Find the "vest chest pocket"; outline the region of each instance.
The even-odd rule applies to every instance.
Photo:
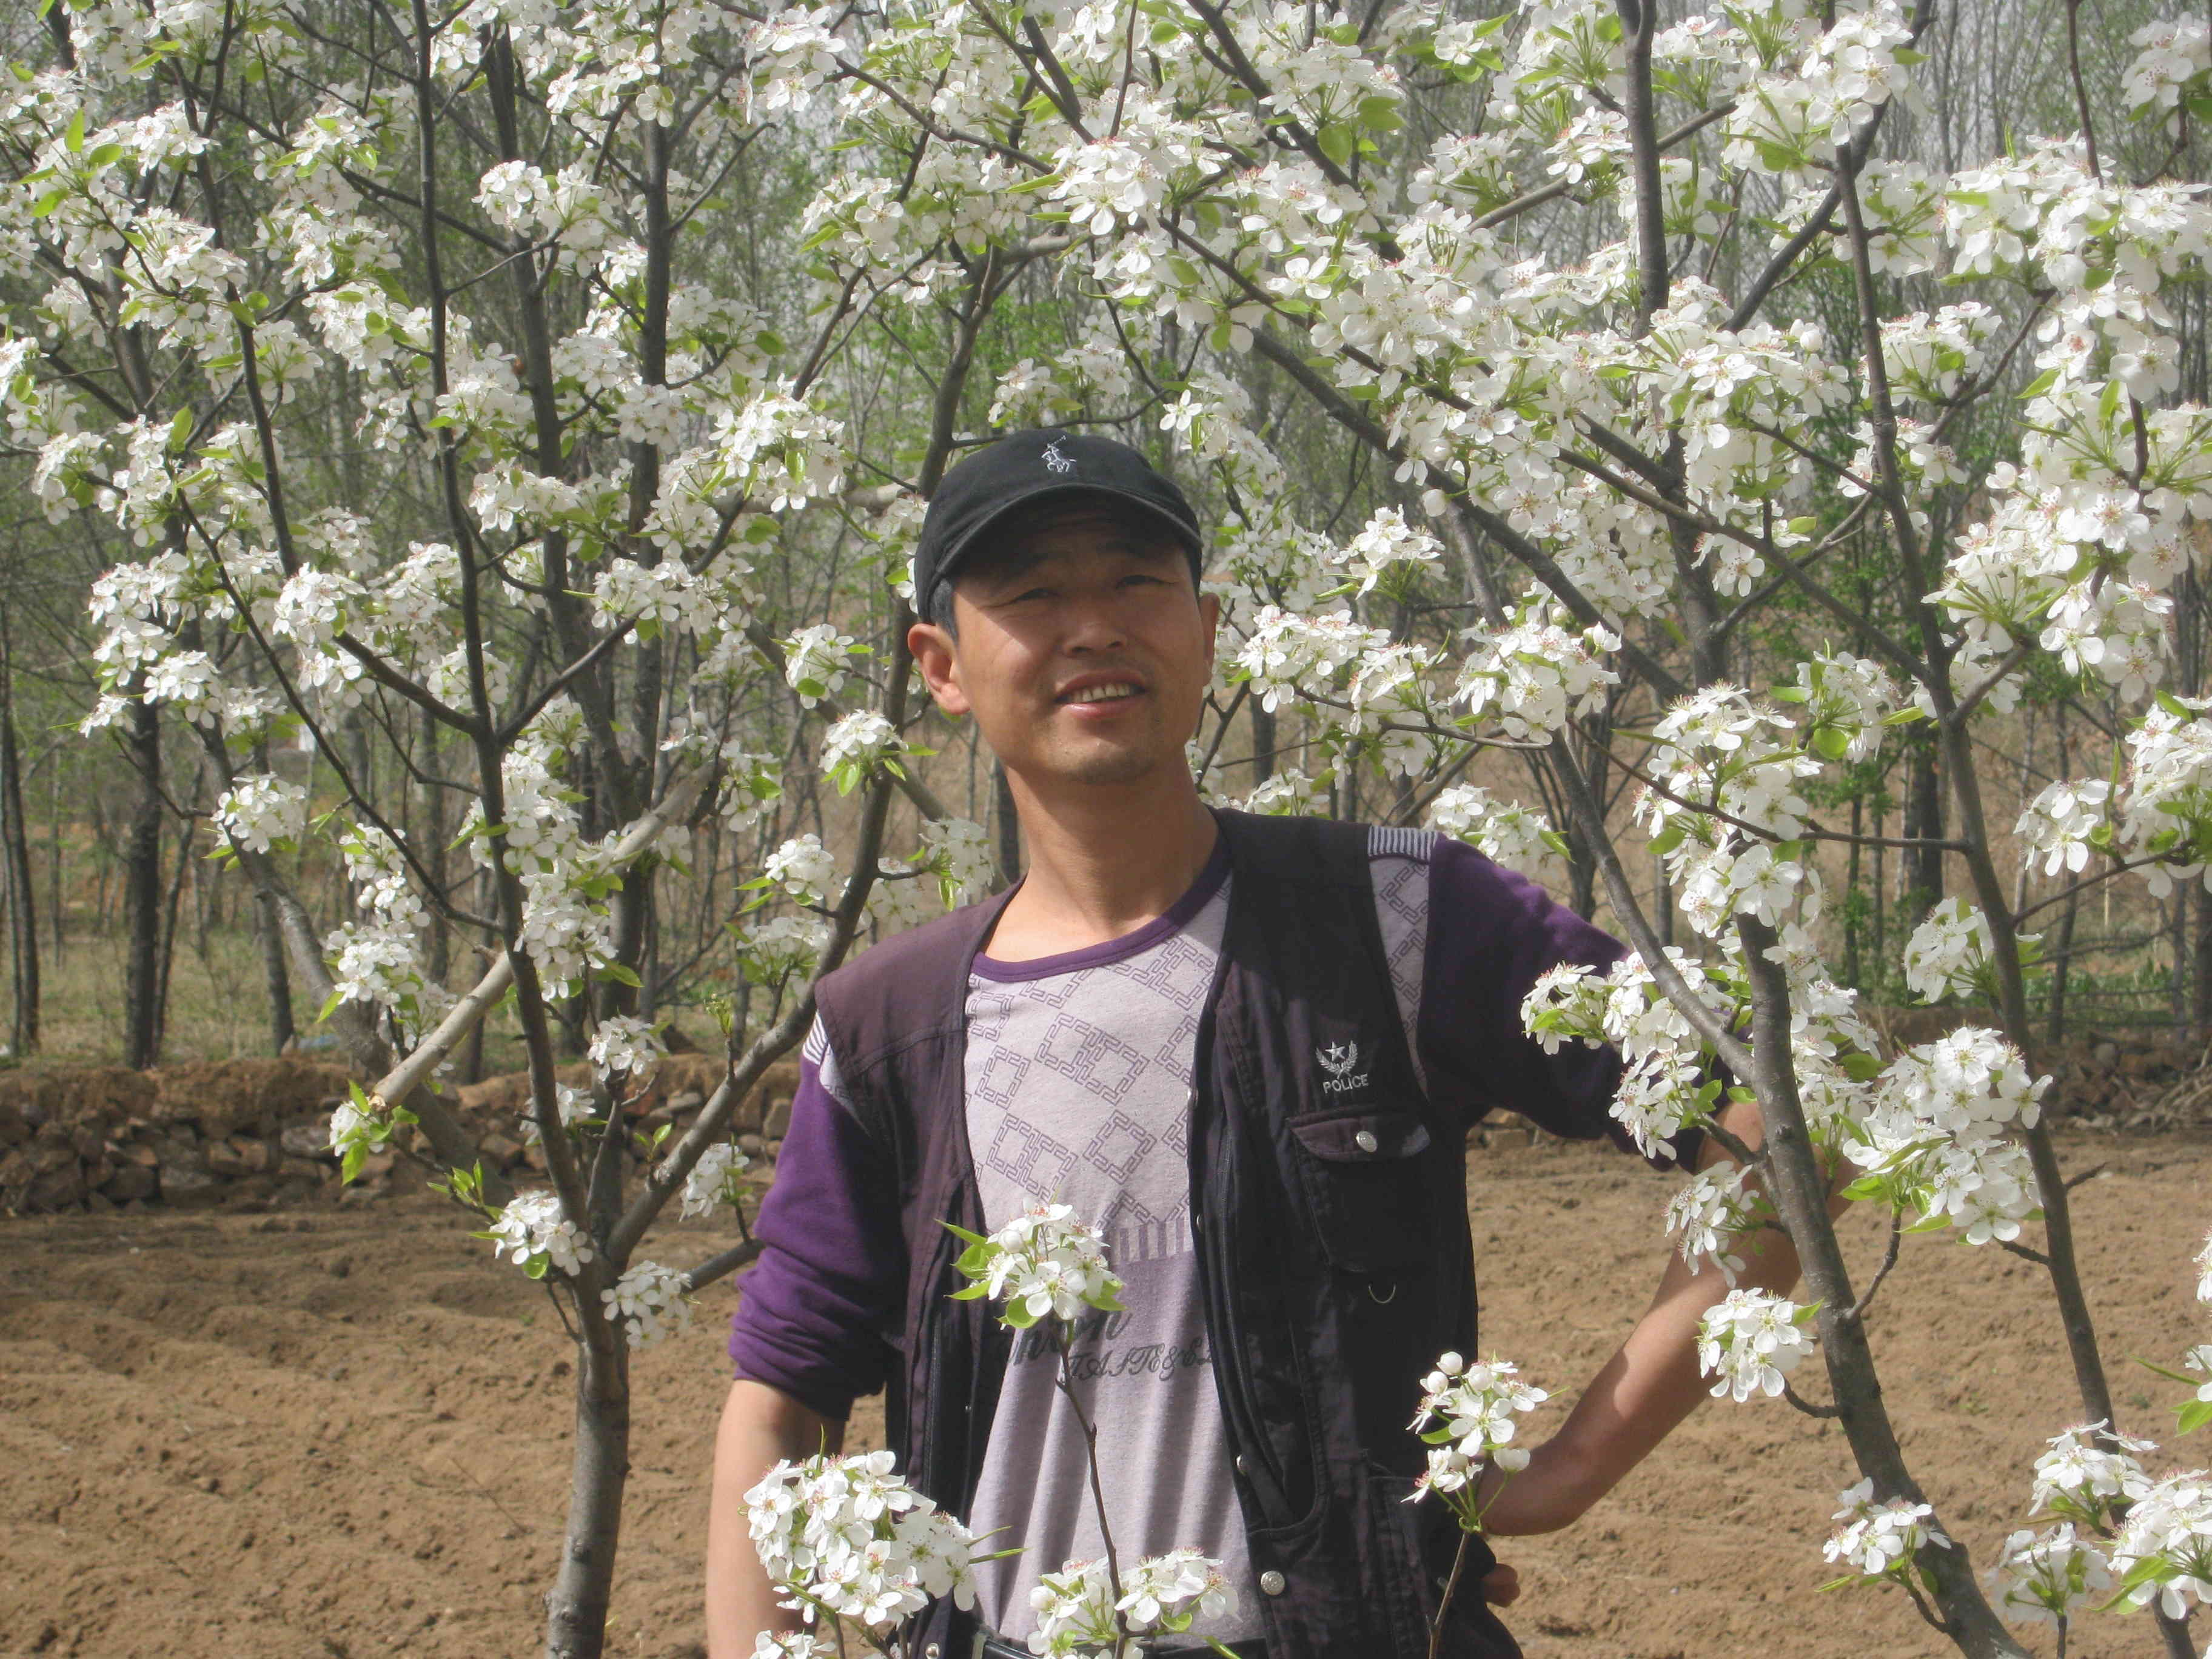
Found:
[[[1419,1114],[1411,1109],[1370,1106],[1292,1119],[1287,1124],[1297,1143],[1293,1156],[1317,1241],[1328,1262],[1338,1270],[1361,1274],[1397,1273],[1427,1265],[1434,1248],[1428,1172],[1422,1155],[1431,1145],[1430,1132]]]

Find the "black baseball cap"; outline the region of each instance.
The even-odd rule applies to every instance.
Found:
[[[1185,550],[1197,583],[1202,542],[1196,514],[1180,489],[1134,448],[1112,439],[1056,428],[1018,431],[976,450],[945,474],[930,501],[915,556],[914,582],[915,608],[927,617],[936,586],[951,578],[973,550],[1012,516],[1050,501],[1095,501],[1164,532]]]

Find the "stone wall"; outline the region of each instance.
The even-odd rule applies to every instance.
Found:
[[[337,1162],[327,1149],[331,1110],[347,1097],[349,1073],[336,1064],[286,1056],[180,1064],[142,1073],[118,1066],[24,1066],[0,1072],[0,1212],[15,1213],[306,1198],[337,1187]],[[513,1073],[459,1088],[456,1111],[478,1141],[485,1165],[511,1171],[519,1183],[544,1169],[541,1150],[526,1143],[520,1112],[528,1097],[527,1073]],[[689,1121],[721,1079],[722,1058],[694,1052],[670,1055],[625,1109],[631,1127],[643,1133]],[[788,1060],[773,1067],[737,1114],[732,1128],[749,1153],[772,1152],[785,1128],[798,1066]],[[370,1158],[356,1189],[369,1194],[428,1172],[406,1158],[404,1149]],[[581,1087],[591,1080],[587,1065],[562,1067],[562,1080]]]

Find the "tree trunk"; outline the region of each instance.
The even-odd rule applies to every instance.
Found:
[[[603,1316],[594,1292],[606,1265],[599,1261],[577,1284],[577,1316],[581,1326],[577,1353],[576,1425],[568,1518],[558,1571],[548,1600],[547,1659],[598,1659],[602,1651],[629,1467],[629,1350],[623,1333]]]
[[[1882,1396],[1882,1388],[1862,1319],[1851,1316],[1856,1297],[1828,1207],[1828,1182],[1807,1127],[1791,1059],[1790,994],[1784,969],[1769,957],[1779,936],[1752,917],[1739,917],[1738,927],[1753,991],[1754,1079],[1770,1164],[1765,1176],[1767,1194],[1799,1255],[1807,1285],[1818,1299],[1817,1328],[1841,1426],[1860,1472],[1870,1477],[1880,1497],[1928,1501],[1910,1472]],[[1916,1558],[1934,1601],[1951,1627],[1946,1632],[1962,1652],[1978,1659],[2024,1655],[1986,1601],[1960,1547],[1924,1546]]]
[[[1844,912],[1845,938],[1844,983],[1855,990],[1861,988],[1860,927],[1857,907],[1860,893],[1862,847],[1859,839],[1863,829],[1863,793],[1853,793],[1850,807],[1850,834],[1853,838],[1849,850],[1845,890],[1846,896]]]
[[[2063,1042],[2065,1031],[2065,1006],[2070,967],[2070,957],[2081,896],[2078,888],[2069,893],[2063,902],[2056,939],[2050,953],[2054,959],[2046,1027],[2046,1041],[2054,1045]],[[2065,705],[2062,702],[2055,710],[2057,765],[2054,775],[2062,778],[2070,776],[2070,748]],[[2061,878],[2072,883],[2071,872]]]
[[[445,791],[434,782],[422,786],[420,806],[421,834],[416,837],[417,854],[443,890],[447,885],[447,854],[450,833],[445,807]],[[443,987],[450,972],[451,928],[442,914],[433,911],[425,963],[430,978]],[[428,778],[440,775],[439,738],[441,730],[436,718],[425,711],[420,717],[421,756],[420,769]]]
[[[2193,1035],[2199,1042],[2212,1038],[2212,906],[2201,895],[2195,905],[2194,969],[2191,986],[2193,1006]]]
[[[255,894],[255,930],[258,937],[269,1003],[271,1053],[284,1054],[296,1038],[285,951],[272,897],[264,892]]]
[[[993,769],[994,808],[996,817],[998,870],[1000,890],[1012,886],[1022,875],[1020,830],[1017,808],[1004,766],[994,762]]]
[[[47,872],[49,899],[51,946],[58,970],[63,965],[65,951],[65,921],[63,874],[61,787],[62,759],[56,756],[50,775],[50,821],[48,828],[49,866]]]
[[[35,916],[36,904],[22,797],[20,752],[12,700],[12,663],[3,611],[0,613],[0,876],[4,876],[10,950],[15,967],[9,1053],[18,1058],[37,1050],[40,1038],[40,988]]]
[[[131,702],[126,746],[137,775],[137,793],[125,854],[125,922],[128,939],[125,979],[125,1064],[135,1069],[149,1069],[158,1060],[160,1033],[160,954],[163,896],[161,868],[163,812],[158,713],[155,707],[139,699]]]
[[[166,1018],[183,888],[194,856],[195,821],[187,817],[185,821],[177,855],[163,903],[154,1012],[153,1051],[157,1057],[161,1051],[166,1036]]]
[[[1943,838],[1945,819],[1942,786],[1933,736],[1916,730],[1908,749],[1910,769],[1906,809],[1905,836],[1931,842]],[[1916,927],[1943,894],[1944,877],[1942,848],[1930,845],[1914,845],[1903,850],[1901,863],[1906,894],[1901,923],[1907,927]]]
[[[1278,718],[1276,713],[1265,708],[1255,697],[1249,704],[1253,749],[1252,784],[1254,788],[1271,779],[1275,771],[1278,736]]]

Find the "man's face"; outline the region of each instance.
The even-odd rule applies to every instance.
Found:
[[[1218,601],[1194,592],[1188,560],[1174,544],[1108,511],[1078,507],[1025,533],[1022,551],[1012,559],[986,560],[954,578],[954,634],[923,623],[910,635],[918,664],[941,707],[952,714],[970,714],[1006,769],[1036,783],[1128,784],[1187,763],[1183,747],[1194,732],[1211,673]]]

